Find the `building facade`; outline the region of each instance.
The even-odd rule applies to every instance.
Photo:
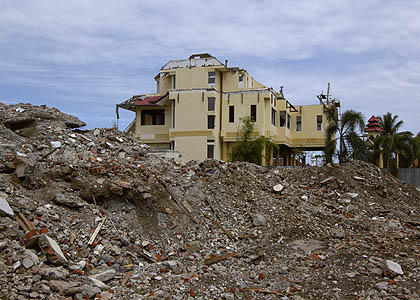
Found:
[[[181,160],[202,160],[209,158],[227,160],[233,144],[240,139],[241,118],[251,116],[255,121],[255,129],[254,136],[263,136],[280,146],[280,150],[275,153],[266,150],[264,163],[267,164],[295,165],[294,153],[296,149],[307,150],[322,150],[325,143],[326,116],[324,112],[326,105],[338,105],[323,102],[319,96],[320,104],[294,106],[284,97],[282,87],[279,92],[267,87],[257,81],[244,69],[227,66],[227,60],[224,64],[208,53],[192,55],[187,59],[169,61],[154,78],[156,82],[156,93],[150,94],[136,95],[116,106],[136,112],[136,117],[129,129],[132,134],[143,142],[155,148],[176,150],[181,153]]]

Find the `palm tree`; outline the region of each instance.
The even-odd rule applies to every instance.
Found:
[[[353,110],[348,110],[343,113],[340,119],[336,108],[332,106],[326,109],[326,113],[328,124],[326,131],[326,145],[324,151],[327,162],[332,162],[332,158],[334,154],[337,140],[338,140],[339,144],[338,158],[340,163],[346,162],[353,153],[351,147],[354,143],[356,137],[360,135],[364,128],[364,120],[362,114]]]
[[[389,112],[379,118],[381,127],[384,130],[381,135],[377,137],[377,145],[382,147],[383,151],[384,162],[386,162],[385,167],[388,168],[390,167],[390,163],[394,156],[401,156],[403,160],[405,165],[410,166],[414,162],[416,154],[416,150],[413,134],[407,131],[405,132],[398,132],[398,131],[404,122],[401,120],[398,121],[398,115],[391,116],[393,114]]]

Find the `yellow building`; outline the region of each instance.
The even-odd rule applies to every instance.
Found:
[[[320,99],[321,104],[294,106],[283,96],[282,88],[279,92],[267,87],[257,81],[244,69],[228,66],[209,54],[192,55],[187,59],[169,61],[154,78],[156,82],[156,93],[136,95],[116,106],[136,112],[136,117],[129,130],[133,135],[152,147],[175,150],[181,153],[181,160],[202,160],[209,158],[228,160],[228,156],[233,144],[238,141],[242,117],[251,116],[255,121],[255,136],[263,136],[280,146],[280,150],[274,153],[267,151],[264,162],[269,165],[276,163],[293,166],[296,162],[294,158],[295,149],[308,150],[322,150],[325,143],[326,116],[324,111],[326,104]]]

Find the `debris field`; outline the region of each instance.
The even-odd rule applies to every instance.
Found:
[[[420,299],[420,193],[414,188],[383,172],[374,165],[356,161],[341,165],[297,169],[261,167],[253,164],[212,160],[183,163],[163,159],[148,153],[148,146],[128,135],[115,129],[80,130],[85,124],[75,117],[63,113],[54,108],[24,104],[9,105],[0,103],[0,299],[178,299],[365,299]]]

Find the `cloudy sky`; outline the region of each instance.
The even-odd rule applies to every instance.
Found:
[[[373,114],[380,115],[389,111],[398,115],[405,123],[403,130],[420,131],[420,1],[416,0],[313,0],[193,1],[135,0],[113,1],[109,0],[71,1],[40,0],[34,1],[0,0],[0,100],[7,103],[28,102],[53,106],[82,119],[91,127],[111,127],[115,119],[115,104],[127,99],[135,94],[153,92],[155,88],[153,77],[168,60],[187,58],[191,53],[209,52],[222,61],[229,59],[229,65],[243,67],[257,80],[276,89],[283,84],[286,96],[294,104],[317,104],[316,96],[331,82],[333,95],[341,100],[343,109],[353,109],[362,112],[367,119]],[[122,114],[120,129],[124,128],[134,116],[129,112]]]

